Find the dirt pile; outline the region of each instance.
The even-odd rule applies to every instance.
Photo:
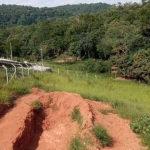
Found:
[[[41,90],[37,89],[32,89],[30,94],[21,98],[17,100],[14,108],[12,109],[0,119],[0,150],[36,150],[68,150],[70,145],[71,139],[76,135],[80,135],[84,139],[87,135],[94,144],[84,143],[87,148],[91,150],[107,149],[116,150],[139,150],[146,149],[141,146],[140,141],[135,134],[134,135],[129,126],[129,121],[121,118],[117,115],[112,113],[108,113],[107,115],[100,113],[99,109],[113,109],[107,104],[102,103],[83,99],[80,95],[64,92],[55,92],[45,93]],[[91,131],[94,124],[101,124],[107,129],[108,133],[113,139],[114,143],[112,147],[102,147]],[[76,121],[72,121],[71,116],[72,112],[74,108],[79,108],[82,118],[82,124],[79,125]],[[30,104],[35,100],[39,100],[42,104],[42,108],[38,110],[33,109]]]

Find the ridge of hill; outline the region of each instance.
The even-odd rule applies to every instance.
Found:
[[[49,8],[50,7],[45,7],[41,8],[28,6],[10,5],[6,5],[4,4],[0,5],[0,26],[4,26],[21,25],[30,25],[37,22],[48,19],[61,18],[66,18],[75,15],[77,15],[89,12],[91,13],[95,13],[101,10],[109,8],[111,5],[104,3],[97,3],[93,4],[85,4],[67,5],[61,6]]]

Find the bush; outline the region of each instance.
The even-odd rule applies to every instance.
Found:
[[[103,146],[110,146],[112,143],[112,138],[107,134],[106,130],[103,126],[99,125],[95,125],[92,130],[98,140],[100,141]]]
[[[90,72],[104,73],[108,72],[110,67],[108,63],[106,61],[100,60],[97,61],[90,59],[85,61],[84,60],[83,65],[80,66],[80,70]]]
[[[146,83],[150,83],[150,61],[149,63],[150,59],[150,48],[146,50],[144,49],[138,51],[132,56],[127,55],[127,56],[123,58],[118,61],[119,70],[120,74],[126,77],[133,78],[133,79],[142,80],[146,82]]]

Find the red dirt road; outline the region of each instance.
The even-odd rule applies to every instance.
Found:
[[[63,92],[55,92],[45,93],[44,91],[37,89],[32,89],[30,94],[17,99],[14,107],[7,112],[4,116],[0,118],[0,150],[69,150],[70,142],[72,137],[79,134],[83,139],[85,135],[89,136],[94,144],[84,143],[86,147],[90,150],[146,150],[141,144],[141,142],[137,135],[132,132],[129,126],[129,120],[122,119],[116,114],[111,113],[104,115],[99,112],[99,109],[112,109],[110,105],[100,102],[96,102],[88,100],[83,99],[80,95],[71,93]],[[91,131],[94,124],[101,124],[107,129],[108,133],[112,138],[114,142],[113,146],[109,147],[101,147],[101,144],[96,139]],[[73,122],[71,119],[71,114],[74,108],[74,107],[78,107],[80,111],[83,118],[83,122],[80,127],[77,122]],[[35,100],[39,100],[42,104],[42,109],[36,111],[29,105]]]

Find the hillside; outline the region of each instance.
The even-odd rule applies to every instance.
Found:
[[[146,150],[146,147],[141,146],[141,142],[139,138],[134,134],[130,128],[128,120],[120,118],[117,114],[109,113],[106,116],[98,111],[100,109],[111,110],[112,108],[108,104],[100,102],[96,102],[82,98],[80,95],[71,93],[63,92],[52,92],[46,93],[40,89],[34,88],[31,93],[25,96],[21,97],[15,101],[15,106],[6,113],[0,120],[0,138],[1,142],[0,145],[0,149],[4,149],[23,150],[27,149],[30,150],[49,150],[47,149],[56,150],[94,150],[122,150],[131,149],[142,150]],[[75,109],[78,110],[82,119],[80,123],[76,120],[72,120],[72,115]],[[92,132],[95,127],[100,127],[100,124],[104,129],[106,129],[102,131],[97,130],[102,134],[99,138],[95,136],[93,132]],[[39,108],[32,107],[31,104],[35,102],[36,98],[41,105],[41,107]],[[105,131],[106,130],[113,141],[112,145],[109,146],[107,136],[105,135]],[[79,114],[74,117],[79,117]]]
[[[16,59],[20,59],[24,58],[30,61],[39,61],[41,58],[40,53],[40,49],[42,49],[44,58],[48,60],[56,58],[65,53],[70,56],[73,56],[81,60],[87,60],[79,68],[87,72],[93,72],[102,73],[109,72],[112,66],[117,66],[119,75],[127,78],[136,79],[141,81],[150,82],[150,64],[149,66],[150,58],[150,0],[142,4],[132,3],[128,3],[111,7],[105,10],[102,10],[96,13],[86,13],[65,18],[57,18],[53,20],[45,20],[28,26],[20,25],[9,28],[5,26],[0,28],[0,56],[9,58],[10,54],[10,42],[13,50],[13,57]],[[28,15],[23,15],[28,18]],[[33,9],[39,9],[38,7]]]
[[[3,26],[20,25],[29,25],[33,23],[36,23],[43,20],[47,19],[49,20],[55,18],[66,18],[70,16],[75,15],[82,14],[88,12],[94,13],[104,9],[106,9],[110,7],[110,5],[105,3],[98,3],[94,4],[84,4],[72,5],[68,5],[50,8],[46,7],[42,8],[27,6],[9,5],[0,5],[0,26],[5,25]]]

